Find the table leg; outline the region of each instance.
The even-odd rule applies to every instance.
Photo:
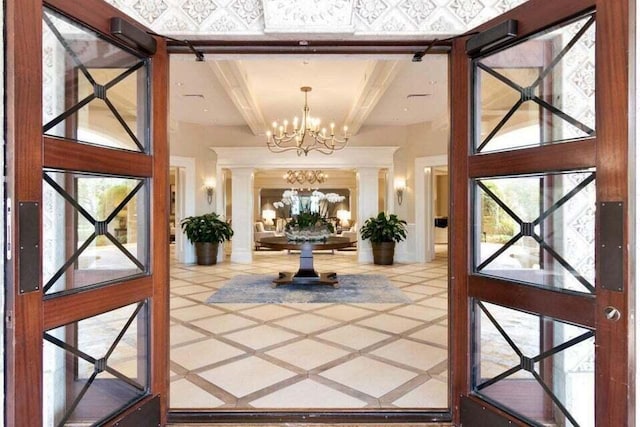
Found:
[[[335,288],[339,287],[337,276],[336,272],[332,272],[319,274],[315,271],[313,263],[313,255],[312,246],[309,242],[302,243],[299,264],[299,269],[295,274],[288,272],[280,272],[278,278],[274,279],[272,286],[275,287],[283,285],[287,285],[295,282],[312,284],[327,285],[333,286]]]
[[[319,276],[317,272],[315,271],[313,263],[313,256],[312,245],[308,242],[302,243],[299,261],[299,269],[296,273],[294,277],[298,278],[318,278]]]

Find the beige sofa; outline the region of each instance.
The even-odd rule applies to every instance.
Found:
[[[260,221],[254,223],[254,241],[255,249],[257,250],[263,246],[259,243],[259,239],[267,237],[275,237],[279,235],[274,231],[269,231],[264,229],[264,224]]]

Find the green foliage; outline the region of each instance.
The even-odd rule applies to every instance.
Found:
[[[361,236],[365,240],[369,240],[374,243],[387,242],[399,242],[407,238],[406,221],[400,219],[394,214],[387,216],[384,212],[380,212],[376,217],[368,218],[360,229]]]
[[[213,212],[204,215],[188,217],[181,221],[181,226],[188,239],[193,243],[201,243],[205,242],[216,243],[221,243],[226,240],[230,240],[233,235],[233,231],[229,223],[221,219],[219,215]]]
[[[516,223],[513,218],[488,195],[485,191],[481,191],[482,222],[483,240],[487,242],[501,243],[505,243],[515,235],[515,231]],[[486,181],[485,185],[494,195],[511,207],[518,206],[513,200],[518,193],[516,191],[505,194],[502,187],[491,181]],[[526,189],[520,189],[520,192],[527,194]]]
[[[331,234],[335,231],[333,225],[319,214],[320,213],[314,212],[310,212],[304,211],[297,215],[288,222],[285,227],[286,230],[290,230],[295,228],[302,229],[310,229],[318,227],[326,227]]]

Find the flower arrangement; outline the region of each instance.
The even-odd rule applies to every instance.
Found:
[[[285,233],[290,240],[317,240],[326,239],[330,234],[335,232],[333,225],[327,219],[330,205],[344,200],[346,196],[342,196],[335,193],[329,193],[325,194],[317,190],[313,191],[309,197],[302,199],[296,190],[287,190],[283,193],[281,201],[273,203],[274,208],[280,213],[290,212],[291,216],[291,220],[285,225]]]

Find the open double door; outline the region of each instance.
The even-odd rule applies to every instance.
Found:
[[[452,53],[451,244],[451,341],[452,415],[456,425],[475,426],[526,425],[621,426],[630,423],[630,322],[628,154],[628,4],[622,1],[532,0],[479,28],[479,33],[454,43]],[[87,424],[154,425],[166,422],[168,382],[168,224],[167,57],[165,43],[128,27],[127,17],[101,0],[8,0],[6,9],[7,57],[7,217],[7,420],[9,425],[52,425]]]

